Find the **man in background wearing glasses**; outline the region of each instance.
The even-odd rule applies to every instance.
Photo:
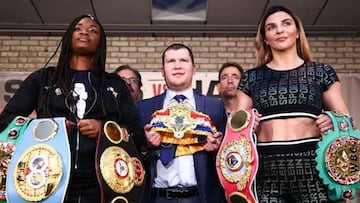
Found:
[[[124,80],[128,87],[131,94],[132,98],[134,102],[135,103],[143,98],[143,93],[141,89],[142,85],[141,77],[140,73],[136,70],[132,68],[128,65],[121,65],[123,66],[119,66],[114,72],[116,73]]]

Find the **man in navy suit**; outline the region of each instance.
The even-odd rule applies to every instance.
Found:
[[[192,80],[196,70],[194,62],[194,57],[191,49],[183,44],[172,44],[164,50],[162,57],[162,62],[163,66],[161,70],[167,86],[167,90],[163,93],[154,97],[137,102],[138,110],[146,133],[147,143],[146,149],[148,158],[144,159],[147,172],[147,182],[148,186],[144,195],[143,202],[146,203],[208,203],[212,202],[220,203],[225,202],[225,195],[217,176],[215,162],[217,150],[219,148],[226,125],[226,117],[222,100],[197,94],[192,88]],[[196,111],[208,115],[218,131],[212,132],[210,136],[206,136],[202,143],[202,150],[189,154],[177,156],[171,159],[169,163],[165,163],[160,160],[161,155],[161,151],[169,146],[161,142],[163,135],[157,131],[151,130],[153,126],[150,124],[152,115],[155,111],[167,108],[169,104],[174,104],[174,95],[183,95],[185,102],[193,107]]]

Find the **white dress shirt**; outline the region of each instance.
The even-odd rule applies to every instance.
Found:
[[[194,164],[193,155],[185,155],[177,157],[170,161],[170,163],[164,166],[159,159],[156,164],[157,175],[155,178],[153,187],[157,188],[180,187],[187,187],[197,185],[197,181],[196,180]],[[193,90],[194,89],[190,88],[185,91],[180,93],[169,90],[170,89],[166,90],[166,94],[163,107],[165,109],[171,102],[177,102],[173,99],[175,95],[180,94],[186,96],[185,102],[189,103],[195,110],[196,108]]]

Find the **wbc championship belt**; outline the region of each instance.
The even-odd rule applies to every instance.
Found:
[[[137,149],[133,141],[126,128],[119,126],[115,121],[107,121],[103,126],[102,132],[98,139],[96,158],[96,167],[98,179],[100,183],[102,194],[102,203],[136,203],[140,202],[143,192],[145,184],[145,171]]]
[[[16,148],[17,143],[21,138],[24,133],[25,129],[27,128],[28,124],[31,120],[32,119],[28,117],[16,116],[10,123],[0,134],[0,203],[5,203],[6,201],[6,185],[7,171],[10,164],[10,161],[14,152]]]
[[[250,109],[248,110],[242,110],[238,111],[228,119],[225,134],[222,142],[219,148],[216,159],[216,170],[221,183],[225,191],[225,195],[228,202],[232,203],[236,203],[240,202],[245,203],[257,203],[257,198],[254,181],[258,168],[258,155],[256,149],[256,136],[253,130],[255,119],[255,109]]]
[[[360,134],[359,130],[353,128],[352,122],[351,118],[341,113],[330,111],[324,111],[332,120],[334,130],[328,130],[326,135],[322,136],[317,146],[316,155],[316,160],[317,164],[316,168],[319,172],[319,175],[325,185],[328,185],[328,194],[330,199],[334,201],[352,199],[356,196],[355,189],[360,188]]]
[[[10,163],[8,173],[8,177],[6,181],[6,188],[7,202],[12,203],[39,202],[46,202],[50,203],[59,202],[63,202],[66,192],[70,175],[70,151],[67,133],[65,123],[65,118],[59,117],[57,118],[52,118],[34,119],[30,122],[17,146]]]

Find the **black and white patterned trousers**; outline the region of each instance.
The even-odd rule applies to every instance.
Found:
[[[319,140],[318,138],[313,138],[311,139],[281,142],[262,143],[258,143],[259,163],[259,169],[256,178],[257,195],[259,199],[259,203],[326,203],[331,202],[327,196],[327,187],[323,185],[322,181],[319,177],[316,168],[315,155],[316,145]]]

